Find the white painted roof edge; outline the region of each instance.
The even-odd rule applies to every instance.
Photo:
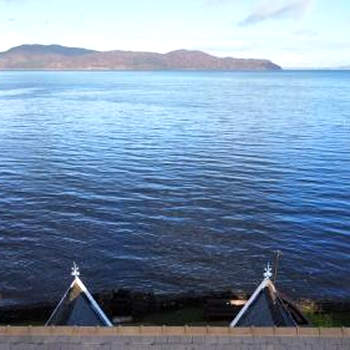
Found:
[[[52,313],[50,317],[46,323],[45,322],[45,326],[48,326],[53,317],[56,313],[59,308],[63,302],[71,288],[73,287],[75,283],[75,279],[74,279],[69,288],[68,288],[58,304]]]
[[[48,326],[53,317],[54,316],[66,297],[68,293],[73,287],[76,282],[80,288],[85,294],[93,307],[96,313],[98,314],[108,327],[112,327],[113,325],[112,324],[98,304],[88,290],[84,284],[78,276],[75,276],[75,277],[71,284],[52,313],[49,319],[44,326]]]
[[[81,289],[85,294],[89,300],[96,312],[101,318],[105,323],[105,324],[110,327],[114,326],[112,324],[103,311],[90,293],[84,284],[78,276],[76,276],[74,281],[72,282],[74,283],[72,284],[77,283]]]
[[[273,287],[274,291],[275,289],[275,288],[273,284],[269,278],[265,278],[260,284],[249,299],[248,300],[247,302],[233,320],[230,324],[230,327],[235,327],[238,322],[250,306],[255,300],[261,291],[269,284]]]

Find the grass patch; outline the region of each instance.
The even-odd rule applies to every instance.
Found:
[[[314,327],[350,327],[350,312],[340,312],[320,313],[316,313],[308,312],[310,313],[305,313],[305,315],[310,321]]]
[[[176,326],[181,326],[185,325],[194,326],[203,326],[207,325],[216,326],[221,326],[225,327],[229,326],[229,321],[212,321],[208,322],[205,317],[204,311],[202,307],[198,306],[199,307],[185,307],[181,309],[172,311],[153,313],[145,316],[137,320],[134,324],[141,325],[154,325],[159,326],[163,325]],[[317,312],[309,310],[304,312],[305,315],[311,323],[311,326],[316,327],[350,327],[350,312]]]

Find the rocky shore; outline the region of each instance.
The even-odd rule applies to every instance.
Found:
[[[196,294],[170,295],[158,295],[150,293],[141,293],[123,289],[94,294],[94,296],[111,319],[117,324],[165,324],[172,325],[187,324],[191,325],[208,324],[226,325],[241,308],[241,303],[248,298],[248,294],[236,294],[231,291],[214,292],[203,295]],[[310,318],[312,322],[318,325],[325,325],[350,326],[350,301],[310,300],[299,300],[297,304]],[[44,325],[57,304],[58,300],[51,303],[35,303],[28,305],[20,305],[0,307],[0,325]],[[236,301],[231,303],[228,301]]]

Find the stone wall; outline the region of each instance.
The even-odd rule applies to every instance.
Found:
[[[86,327],[0,327],[0,350],[135,350],[264,350],[346,350],[350,350],[350,328],[243,328],[205,327],[144,327],[114,327],[110,328]]]

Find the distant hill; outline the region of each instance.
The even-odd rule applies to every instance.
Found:
[[[78,56],[86,54],[97,53],[97,51],[80,48],[65,47],[58,45],[41,45],[35,44],[33,45],[23,45],[12,48],[2,54],[19,54],[27,55],[25,54],[43,55],[47,55],[51,54],[67,56]]]
[[[222,58],[216,57],[200,51],[178,50],[163,54],[148,52],[118,51],[97,51],[80,48],[74,48],[57,45],[21,45],[0,53],[0,69],[7,70],[19,69],[58,70],[164,70],[267,70],[280,70],[281,67],[268,60],[262,59],[240,59],[229,57]]]

